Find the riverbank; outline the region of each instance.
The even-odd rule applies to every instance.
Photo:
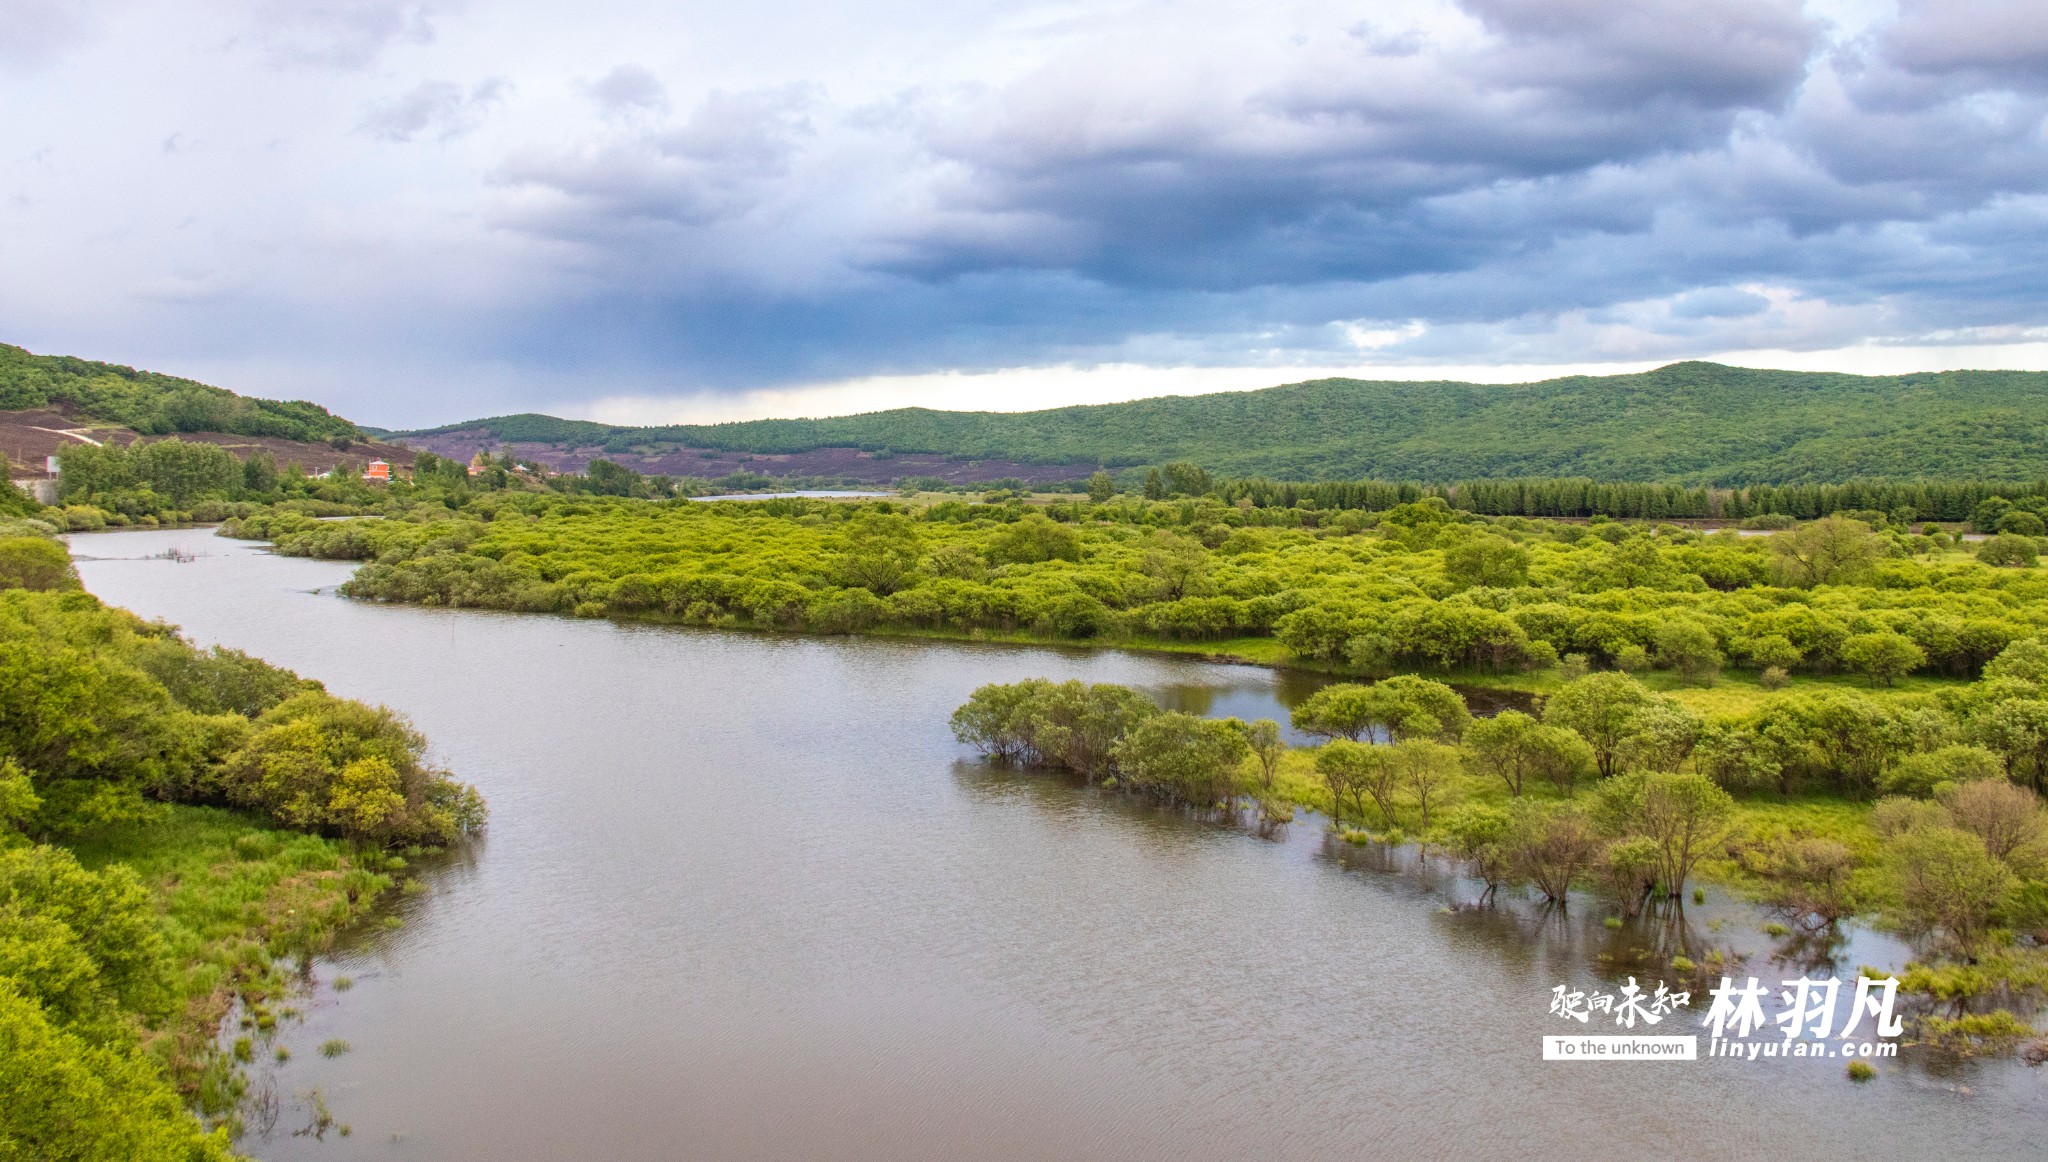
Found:
[[[304,967],[349,929],[371,919],[396,883],[393,870],[405,861],[328,838],[281,829],[252,814],[217,808],[169,805],[155,821],[103,829],[64,844],[88,870],[122,867],[138,876],[155,900],[167,967],[168,995],[163,1016],[145,1027],[144,1045],[188,1102],[238,1136],[245,1079],[234,1046],[221,1043],[221,1024],[231,1011],[241,1014],[248,1041],[267,1056],[273,1054],[307,992]]]
[[[320,684],[235,650],[197,648],[167,624],[148,621],[80,590],[74,563],[47,535],[24,523],[10,550],[49,567],[13,570],[0,597],[0,1079],[0,1152],[38,1158],[225,1158],[242,1128],[247,1066],[299,1012],[308,965],[340,932],[369,918],[408,859],[476,834],[485,816],[478,793],[424,762],[425,740],[394,712],[332,697]],[[220,1023],[238,1013],[245,1034],[223,1039]],[[178,550],[168,563],[186,565],[197,557]]]

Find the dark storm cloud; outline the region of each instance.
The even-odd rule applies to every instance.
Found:
[[[2002,300],[2032,267],[2043,225],[2033,194],[2048,173],[2033,55],[2042,19],[2013,5],[1907,5],[1899,23],[1860,38],[1835,38],[1791,0],[1464,0],[1473,29],[1395,34],[1367,25],[1248,68],[1233,68],[1215,45],[1168,43],[1169,66],[1109,67],[1126,45],[1075,53],[1000,86],[909,93],[884,108],[836,111],[821,97],[715,96],[675,129],[614,138],[600,149],[510,161],[500,180],[550,195],[498,219],[510,228],[619,249],[607,258],[647,299],[661,339],[612,332],[606,344],[738,379],[1033,361],[1156,343],[1209,358],[1262,332],[1314,350],[1342,350],[1344,318],[1547,327],[1546,317],[1657,297],[1660,333],[1729,334],[1773,305],[1742,284],[1765,282],[1850,303],[1888,294],[1906,318],[1954,319],[1960,302]],[[739,240],[819,226],[831,260],[774,249],[733,264]],[[1998,319],[2034,318],[2032,302],[1991,310]]]

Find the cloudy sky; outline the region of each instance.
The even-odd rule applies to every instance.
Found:
[[[581,0],[0,0],[0,340],[189,374],[253,393],[314,398],[362,421],[404,427],[523,409],[636,421],[844,411],[903,402],[1004,408],[1265,385],[1343,370],[1392,378],[1528,379],[1562,370],[1640,368],[1682,358],[1869,371],[1969,366],[2048,367],[2048,4],[2037,0],[1176,0],[754,0],[746,4]]]

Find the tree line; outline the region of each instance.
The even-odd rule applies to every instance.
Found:
[[[1735,488],[1601,481],[1586,478],[1473,480],[1445,484],[1375,481],[1284,482],[1257,478],[1222,480],[1202,489],[1229,503],[1245,498],[1257,507],[1293,507],[1305,503],[1317,509],[1382,511],[1436,496],[1460,511],[1497,516],[1739,521],[1774,514],[1803,520],[1850,513],[1887,522],[1972,522],[1985,502],[1997,498],[2035,510],[2048,498],[2048,479],[2028,482],[1972,480],[1852,481],[1836,484],[1787,485],[1759,484]]]

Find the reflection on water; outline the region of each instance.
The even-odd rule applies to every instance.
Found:
[[[1282,726],[1283,737],[1292,745],[1309,745],[1321,741],[1294,729],[1289,720],[1289,711],[1320,689],[1342,679],[1300,670],[1270,670],[1254,666],[1210,666],[1199,681],[1184,681],[1144,686],[1145,691],[1166,709],[1210,717],[1237,717],[1246,721],[1272,717]],[[1475,715],[1488,717],[1505,709],[1531,710],[1534,699],[1520,692],[1489,690],[1462,686],[1457,688]]]
[[[1832,1157],[2024,1156],[2048,1129],[2035,1074],[2009,1065],[1962,1066],[1952,1077],[1889,1064],[1870,1086],[1852,1087],[1830,1061],[1548,1066],[1539,1060],[1551,986],[1595,987],[1700,942],[1729,947],[1761,970],[1773,950],[1752,908],[1718,897],[1609,931],[1596,908],[1546,909],[1518,896],[1475,907],[1481,888],[1442,857],[1332,840],[1313,816],[1266,832],[1146,806],[1059,778],[987,768],[949,737],[946,715],[980,683],[1038,677],[1120,682],[1158,692],[1209,689],[1207,712],[1283,718],[1291,687],[1264,671],[1168,657],[866,640],[822,640],[350,603],[330,595],[347,566],[289,559],[186,530],[78,537],[86,584],[107,599],[324,679],[336,692],[400,707],[434,740],[435,758],[481,786],[494,810],[489,840],[428,875],[431,891],[394,902],[406,918],[318,964],[304,1021],[283,1032],[293,1058],[265,1075],[284,1103],[272,1133],[244,1143],[259,1158],[1217,1158],[1753,1156],[1788,1147]],[[1841,964],[1894,962],[1901,950],[1861,932],[1830,954]],[[297,1138],[316,1090],[352,1135]],[[314,1049],[331,1037],[354,1047],[331,1060]]]

